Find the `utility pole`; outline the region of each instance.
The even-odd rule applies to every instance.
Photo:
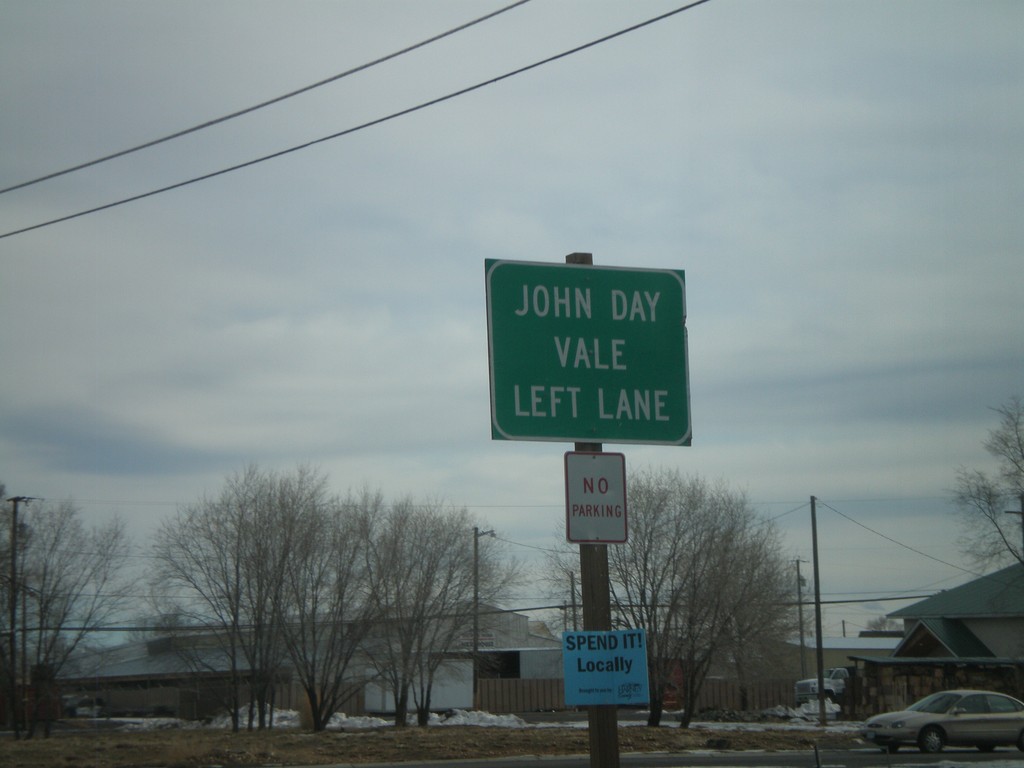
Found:
[[[822,634],[822,625],[820,587],[820,579],[816,514],[816,497],[812,495],[810,499],[812,530],[813,565],[815,605],[816,655],[817,681],[817,688],[819,708],[819,725],[826,726],[826,720],[824,682],[824,672]]]
[[[9,610],[9,679],[10,683],[8,719],[12,722],[15,741],[20,739],[19,701],[17,679],[18,671],[17,652],[17,632],[16,628],[17,618],[18,574],[17,558],[18,542],[18,504],[30,502],[33,497],[17,496],[8,499],[12,506],[10,537]],[[22,680],[22,687],[26,681]]]
[[[800,659],[801,679],[806,678],[807,674],[806,669],[806,658],[805,635],[803,606],[802,589],[804,582],[800,568],[801,561],[798,557],[795,561],[797,577],[798,609]]]
[[[489,530],[481,532],[478,527],[474,526],[473,531],[474,538],[473,545],[473,584],[474,588],[473,607],[472,654],[473,686],[473,706],[479,709],[478,691],[479,625],[479,540],[481,536],[489,536],[494,537],[494,530]]]
[[[580,544],[580,572],[584,631],[611,631],[611,611],[608,548],[608,544]],[[620,764],[617,713],[617,705],[592,705],[588,707],[588,728],[591,768],[619,768]],[[567,264],[593,265],[592,253],[569,253],[565,258]],[[604,446],[600,443],[576,442],[573,449],[578,452],[602,453]]]
[[[1022,564],[1024,564],[1024,493],[1022,493],[1019,498],[1020,506],[1020,511],[1010,510],[1005,512],[1005,514],[1018,515],[1021,517],[1021,531],[1022,535],[1021,550],[1021,554],[1020,559]]]
[[[570,584],[571,608],[572,626],[573,632],[578,631],[578,609],[576,595],[576,589],[575,576],[574,572],[569,572]]]
[[[580,544],[581,582],[584,631],[611,631],[611,622],[608,544]],[[620,764],[617,713],[617,705],[588,705],[588,728],[591,768],[619,768]],[[579,452],[602,452],[602,445],[598,443],[575,443],[575,450]]]

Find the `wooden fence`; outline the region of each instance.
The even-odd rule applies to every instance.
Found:
[[[486,678],[478,680],[478,690],[481,710],[497,714],[557,710],[565,709],[564,698],[564,684],[562,679],[491,679]]]
[[[781,705],[794,706],[794,680],[767,680],[748,684],[746,688],[746,701],[744,707],[743,694],[737,681],[720,679],[706,679],[698,698],[697,711],[709,710],[760,711]]]
[[[522,680],[518,679],[484,679],[479,680],[480,709],[494,713],[510,713],[565,709],[563,679]],[[790,679],[763,681],[749,684],[746,691],[747,707],[741,707],[743,698],[739,685],[735,681],[716,679],[705,680],[697,707],[698,712],[708,710],[760,711],[780,705],[793,706],[794,694],[794,681]]]

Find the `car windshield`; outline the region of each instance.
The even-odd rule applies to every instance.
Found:
[[[961,697],[957,694],[945,693],[936,693],[922,699],[909,706],[907,710],[935,714],[946,713]]]

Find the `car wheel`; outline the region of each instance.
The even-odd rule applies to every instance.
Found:
[[[1024,730],[1022,730],[1018,737],[1017,742],[1017,747],[1020,751],[1024,752]]]
[[[918,745],[921,752],[928,753],[936,753],[941,752],[945,745],[945,738],[941,729],[935,726],[928,726],[921,731],[918,737]]]
[[[900,745],[897,743],[891,743],[886,745],[884,751],[890,754],[894,754],[898,752]]]

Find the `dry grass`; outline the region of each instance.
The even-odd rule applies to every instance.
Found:
[[[136,732],[102,731],[57,734],[50,738],[0,742],[0,764],[6,768],[177,768],[312,765],[406,761],[416,759],[440,760],[528,755],[584,754],[588,752],[588,731],[577,728],[534,728],[516,729],[469,726],[396,729],[392,727],[346,732],[309,733],[287,730],[258,733],[187,730]],[[683,730],[676,727],[649,728],[638,726],[619,729],[620,752],[677,752],[712,747],[720,749],[812,750],[815,745],[825,749],[849,747],[855,743],[852,737],[811,731],[715,732],[704,730]]]

